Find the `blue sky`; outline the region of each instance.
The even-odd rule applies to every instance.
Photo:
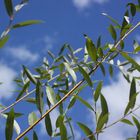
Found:
[[[104,16],[100,13],[106,13],[110,15],[116,19],[121,22],[122,17],[125,10],[125,4],[131,1],[125,0],[71,0],[68,1],[64,0],[59,1],[57,0],[46,0],[36,1],[30,0],[29,4],[24,7],[16,16],[14,22],[15,23],[32,19],[36,19],[43,20],[44,23],[23,28],[12,30],[10,33],[10,39],[4,48],[0,49],[0,82],[4,83],[0,88],[0,102],[8,106],[13,100],[16,95],[12,91],[16,90],[16,85],[11,81],[21,72],[22,64],[26,65],[29,69],[33,70],[33,68],[39,66],[43,59],[47,55],[47,50],[51,50],[55,54],[57,54],[59,50],[64,43],[68,43],[75,49],[79,48],[79,47],[83,48],[85,44],[85,40],[83,34],[86,34],[94,40],[92,41],[96,41],[99,35],[102,35],[103,43],[108,42],[113,43],[107,29],[110,23],[110,21]],[[105,85],[103,91],[111,107],[110,109],[114,115],[111,120],[115,120],[117,115],[121,115],[120,111],[121,112],[125,106],[127,102],[127,94],[129,91],[129,85],[123,79],[122,75],[118,72],[115,77],[114,81],[107,76]],[[115,140],[115,136],[117,140],[122,140],[126,137],[125,132],[129,129],[123,125],[124,129],[119,129],[123,126],[120,124],[119,126],[115,127],[111,130],[101,137],[101,139],[112,139],[111,136]],[[5,10],[2,1],[0,7],[1,10],[0,15],[0,33],[2,33],[5,28],[8,24],[8,17]],[[80,104],[78,104],[76,108],[79,112],[79,113],[84,115],[86,113],[85,117],[81,118],[81,121],[87,122],[92,129],[93,125],[90,126],[91,122],[93,122],[93,116],[89,111],[82,112],[82,109],[79,109]],[[136,39],[140,41],[139,29],[131,35],[131,38]],[[20,106],[24,111],[26,108],[29,104],[20,103],[16,110],[20,110]],[[43,140],[45,137],[42,124],[35,129],[41,128],[41,139]],[[4,140],[4,130],[3,125],[0,129],[0,139]],[[74,125],[77,136],[77,140],[84,136],[79,133],[79,131],[75,125]],[[52,114],[55,120],[58,113],[57,109]],[[22,132],[27,126],[27,118],[26,121],[22,126]],[[109,90],[114,91],[114,95],[109,96],[107,93],[111,91]],[[90,102],[92,101],[85,95],[83,90],[82,96],[86,98]],[[115,98],[119,99],[120,103],[116,102]],[[126,94],[121,95],[122,89]],[[129,45],[132,41],[127,40]],[[5,120],[1,119],[0,124]],[[98,78],[99,74],[97,73],[96,77]],[[134,128],[130,131],[134,132]],[[14,0],[15,4],[18,2]],[[78,114],[76,118],[80,117]],[[31,110],[32,106],[28,109]],[[124,100],[126,101],[124,105]],[[34,111],[36,111],[34,107]],[[74,115],[73,113],[70,114]]]

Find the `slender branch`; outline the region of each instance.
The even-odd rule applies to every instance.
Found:
[[[15,139],[18,140],[21,138],[27,133],[34,127],[44,118],[53,110],[58,106],[66,99],[68,99],[66,98],[70,96],[68,95],[71,95],[82,83],[86,80],[84,79],[83,79],[75,85],[66,95],[51,108],[38,120],[32,125],[30,126],[22,133]],[[116,48],[120,45],[121,41],[122,41],[132,32],[139,26],[140,26],[140,22],[139,22],[125,34],[114,46],[114,48]],[[107,59],[105,58],[108,58],[112,52],[110,51],[101,59],[102,60],[98,62],[95,66],[89,73],[90,76],[93,72],[97,71],[96,70],[100,65],[101,64]]]

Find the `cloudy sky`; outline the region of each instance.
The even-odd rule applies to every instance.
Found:
[[[84,47],[85,40],[84,39],[83,34],[90,36],[95,42],[99,35],[102,35],[103,43],[108,42],[112,42],[111,38],[107,30],[110,23],[110,21],[104,16],[100,13],[106,13],[110,15],[121,22],[121,19],[125,10],[125,5],[130,1],[126,0],[71,0],[68,1],[64,0],[59,1],[57,0],[46,0],[36,1],[30,0],[29,4],[24,7],[17,15],[14,21],[16,23],[32,19],[36,19],[43,20],[44,23],[37,25],[31,26],[24,28],[14,30],[10,32],[10,38],[8,42],[5,47],[0,50],[0,82],[3,82],[0,86],[0,103],[7,105],[14,100],[15,94],[16,86],[13,81],[14,78],[18,76],[21,70],[23,64],[27,66],[31,70],[40,64],[47,53],[47,50],[51,50],[56,54],[64,43],[69,43],[75,49],[80,47]],[[113,79],[109,77],[106,78],[106,81],[102,91],[106,98],[108,102],[110,107],[111,121],[115,120],[122,115],[121,113],[124,109],[128,101],[129,84],[124,80],[120,72],[118,71]],[[109,129],[101,136],[101,140],[106,139],[122,140],[126,139],[128,135],[124,133],[130,129],[124,125],[122,130],[122,124],[113,127],[113,129]],[[0,33],[2,33],[5,28],[8,24],[8,17],[5,10],[3,4],[1,0],[0,5],[1,12],[0,13]],[[94,123],[93,116],[87,109],[85,116],[81,121],[85,121],[92,128],[91,122]],[[140,41],[139,29],[131,35],[131,39],[135,39],[138,41]],[[78,128],[74,123],[75,132],[76,136],[76,140],[80,140],[83,135],[80,134]],[[52,114],[51,113],[54,123],[58,115],[58,111],[56,109]],[[40,128],[41,128],[41,135],[42,140],[46,135],[44,133],[44,127],[41,122]],[[79,107],[75,107],[79,112],[77,115],[77,119],[80,116],[78,114],[85,114]],[[0,134],[3,140],[4,132],[4,127],[0,128]],[[88,96],[85,96],[83,91],[82,96],[84,97],[89,101],[91,101]],[[126,44],[132,44],[132,42],[128,39]],[[132,133],[135,134],[134,128],[130,128]],[[24,108],[22,102],[19,106]],[[26,127],[22,124],[23,126],[22,132]],[[100,74],[97,74],[97,79]]]

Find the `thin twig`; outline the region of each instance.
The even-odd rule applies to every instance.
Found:
[[[15,139],[18,140],[21,138],[27,133],[34,127],[44,118],[53,110],[59,105],[66,99],[68,99],[66,98],[70,96],[68,95],[71,95],[82,83],[86,80],[84,79],[83,79],[73,87],[66,95],[51,108],[38,120],[32,125],[30,126],[22,133]],[[121,41],[122,41],[132,32],[139,26],[140,26],[140,22],[138,22],[135,26],[126,33],[114,46],[114,48],[116,48],[120,45]],[[100,65],[101,64],[107,59],[105,58],[108,58],[112,52],[109,51],[101,60],[101,61],[97,63],[93,69],[89,72],[89,76],[90,75],[94,72],[96,71],[96,70]]]

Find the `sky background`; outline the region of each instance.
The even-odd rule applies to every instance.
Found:
[[[12,91],[16,90],[16,86],[13,81],[14,78],[18,76],[22,68],[22,64],[26,65],[31,71],[35,67],[39,66],[44,58],[47,54],[47,50],[51,50],[56,55],[64,43],[68,43],[75,49],[79,48],[84,48],[85,44],[85,40],[83,34],[86,34],[94,40],[92,41],[96,41],[99,35],[102,35],[102,43],[108,42],[112,43],[113,42],[109,34],[107,29],[110,23],[110,21],[104,16],[100,13],[106,13],[110,15],[116,19],[121,22],[123,14],[125,11],[125,7],[126,3],[131,2],[130,0],[60,0],[62,1],[54,0],[45,0],[37,1],[30,0],[29,4],[24,7],[16,16],[14,22],[15,23],[32,19],[36,19],[43,20],[44,23],[23,28],[12,30],[10,33],[10,39],[4,48],[0,49],[0,82],[4,82],[0,87],[0,103],[7,105],[13,102],[17,95]],[[108,102],[110,107],[111,121],[115,120],[122,115],[121,113],[124,109],[128,101],[129,85],[123,78],[120,72],[118,71],[113,79],[107,76],[102,92],[105,96]],[[131,136],[135,135],[135,129],[123,125],[122,129],[122,124],[118,124],[118,125],[109,129],[102,135],[101,134],[100,140],[122,140],[126,139],[129,135]],[[75,110],[78,110],[77,114],[72,114],[77,118],[82,115],[81,121],[86,122],[90,128],[94,127],[93,122],[94,124],[93,114],[87,110],[83,111],[82,106],[79,108],[80,104],[78,104]],[[8,24],[8,18],[7,14],[5,10],[3,0],[0,3],[0,32],[1,34]],[[140,29],[137,29],[127,40],[127,45],[131,47],[132,43],[132,39],[137,39],[135,40],[140,41],[140,35],[139,33]],[[45,132],[45,128],[42,123],[35,129],[40,131],[40,139],[44,140],[46,136]],[[4,140],[4,127],[3,125],[4,119],[0,118],[0,139]],[[76,140],[80,140],[84,135],[80,134],[79,130],[75,124],[74,125],[76,137]],[[20,103],[16,110],[25,110],[29,104]],[[58,116],[58,112],[56,109],[51,115],[55,123],[56,117]],[[21,125],[22,132],[26,128],[28,123],[26,119]],[[92,102],[90,98],[86,95],[85,95],[83,91],[81,96],[85,97],[89,102]],[[15,0],[12,1],[16,4],[21,1]],[[97,73],[96,77],[98,78],[101,75]],[[33,106],[29,106],[29,110],[31,110]],[[132,132],[125,134],[128,130]],[[139,17],[135,19],[138,21]],[[24,119],[28,116],[26,115],[23,119]],[[132,0],[136,2],[136,0]],[[131,37],[131,41],[129,40]]]

